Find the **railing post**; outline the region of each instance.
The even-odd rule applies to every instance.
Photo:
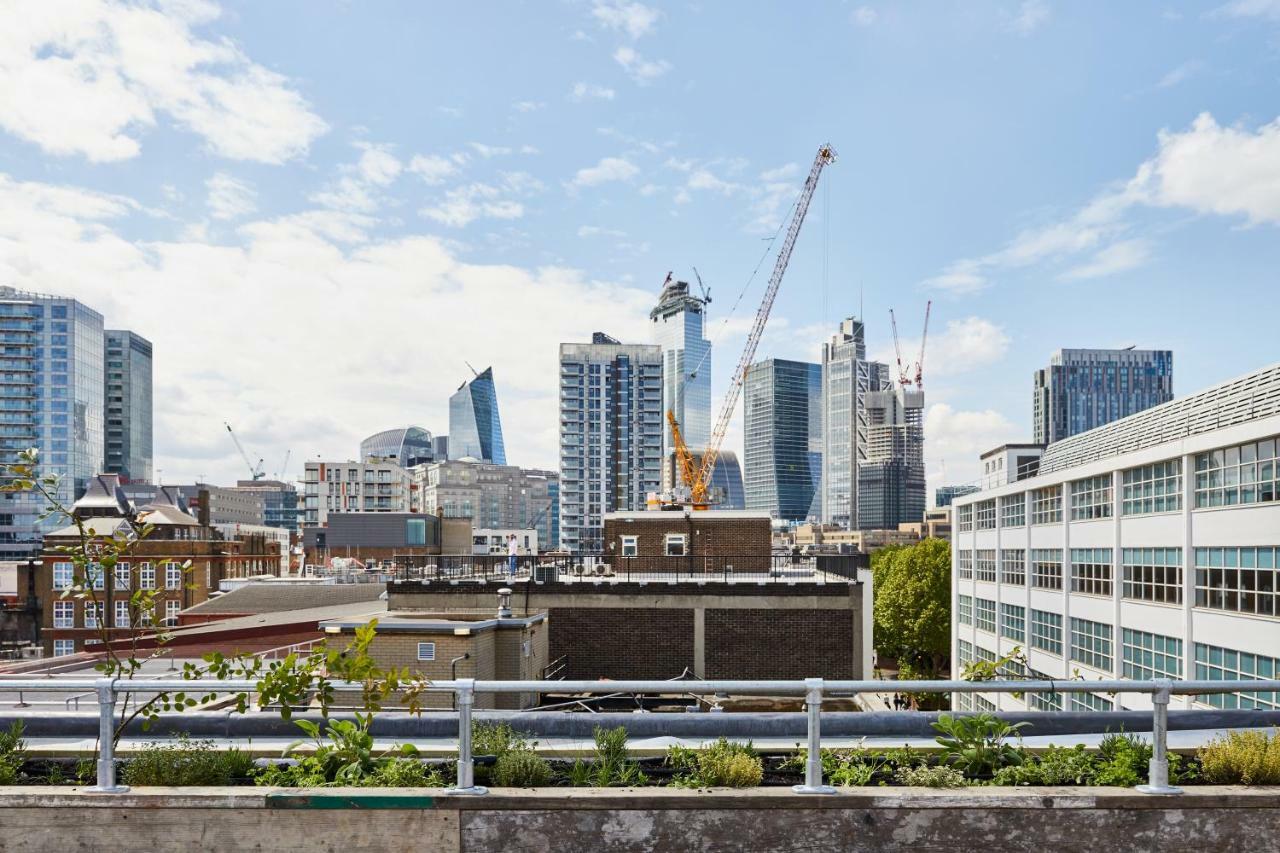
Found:
[[[1170,702],[1172,682],[1168,679],[1155,679],[1157,690],[1152,694],[1153,710],[1153,730],[1152,734],[1153,750],[1149,765],[1149,784],[1136,786],[1138,791],[1149,794],[1162,795],[1171,795],[1182,794],[1182,789],[1169,785],[1169,770],[1167,752],[1168,707]]]
[[[123,793],[129,790],[128,786],[117,785],[115,775],[114,742],[114,717],[115,695],[114,687],[116,678],[103,678],[96,681],[96,691],[99,708],[100,722],[97,767],[97,783],[86,790],[91,792],[102,793]]]
[[[823,691],[823,678],[810,678],[805,680],[806,692],[808,749],[804,784],[793,786],[793,792],[800,794],[835,794],[835,788],[823,784],[821,753],[820,715]]]
[[[475,696],[474,679],[467,678],[456,680],[455,693],[459,719],[457,774],[456,784],[450,793],[472,795],[484,795],[488,793],[487,788],[474,785],[474,764],[472,752],[472,712]]]

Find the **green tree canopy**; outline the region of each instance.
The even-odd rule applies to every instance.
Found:
[[[947,665],[950,649],[951,560],[949,543],[939,539],[927,539],[915,545],[881,549],[872,556],[874,599],[874,643],[879,654],[898,658],[904,674],[908,672],[931,678],[942,675]]]

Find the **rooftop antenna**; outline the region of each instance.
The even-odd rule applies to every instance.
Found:
[[[470,369],[474,376],[478,377],[479,375],[478,371],[470,364],[468,360],[463,359],[466,366]]]

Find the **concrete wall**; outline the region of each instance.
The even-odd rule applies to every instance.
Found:
[[[831,796],[801,796],[784,789],[638,791],[631,789],[521,790],[499,789],[484,797],[462,797],[431,789],[331,789],[304,791],[262,788],[146,789],[119,795],[97,795],[66,788],[0,788],[0,814],[5,815],[0,851],[114,850],[187,851],[199,849],[297,851],[333,850],[370,851],[430,850],[445,853],[584,850],[599,851],[697,850],[842,851],[1069,851],[1276,850],[1275,826],[1280,825],[1280,788],[1199,788],[1177,797],[1151,797],[1127,789],[977,788],[951,792],[916,789],[853,789]]]

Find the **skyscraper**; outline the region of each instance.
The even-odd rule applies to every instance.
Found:
[[[416,465],[439,461],[436,455],[436,446],[431,433],[420,427],[411,426],[379,432],[363,440],[360,446],[360,460],[374,457],[396,461],[400,466],[407,469]]]
[[[809,517],[821,476],[822,440],[822,368],[819,364],[779,359],[768,359],[752,365],[748,371],[744,388],[744,473],[745,505],[747,509],[767,511],[775,518],[801,522]]]
[[[901,523],[918,523],[923,517],[927,495],[923,454],[923,425],[924,391],[907,387],[886,387],[881,390],[868,392],[865,397],[868,424],[866,457],[859,465],[857,516],[859,529],[897,529]]]
[[[152,343],[129,330],[105,330],[105,454],[103,472],[118,474],[127,481],[150,482],[153,474],[153,370]]]
[[[1034,441],[1043,444],[1052,443],[1173,399],[1172,378],[1172,352],[1168,350],[1141,350],[1127,349],[1062,349],[1052,355],[1049,366],[1035,372],[1033,397]]]
[[[661,446],[664,429],[662,402],[662,349],[655,345],[626,345],[598,331],[589,343],[560,344],[560,547],[573,552],[590,552],[602,549],[603,513],[645,508],[648,493],[658,491],[661,478]]]
[[[40,473],[60,475],[59,499],[68,506],[84,493],[88,482],[104,463],[104,325],[102,315],[73,299],[25,292],[0,286],[0,364],[6,381],[0,385],[0,422],[5,427],[0,438],[0,462],[13,463],[19,450],[34,447],[40,451]],[[52,517],[41,523],[36,518],[46,508],[44,499],[34,492],[0,494],[0,560],[17,560],[36,555],[43,533],[65,525],[65,519]]]
[[[498,464],[507,464],[493,374],[491,366],[462,384],[449,400],[449,455],[453,460],[469,457]]]
[[[688,282],[672,280],[669,275],[660,294],[658,303],[650,315],[653,326],[653,341],[661,348],[662,366],[662,400],[664,424],[662,434],[662,459],[670,459],[674,449],[670,428],[665,424],[665,411],[672,411],[678,421],[683,439],[690,450],[696,453],[706,448],[710,441],[711,419],[711,344],[704,336],[706,299],[690,294]],[[664,476],[663,489],[676,485]]]
[[[888,366],[866,360],[864,323],[856,318],[850,317],[842,321],[838,332],[822,348],[823,425],[821,521],[848,529],[858,527],[858,467],[866,458],[868,431],[866,394],[889,386]]]

